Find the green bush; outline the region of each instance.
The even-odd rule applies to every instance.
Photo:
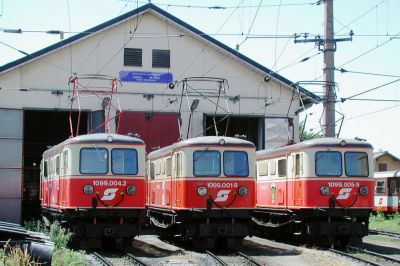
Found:
[[[46,225],[39,220],[35,221],[31,221],[25,222],[25,227],[27,230],[39,232],[43,233],[48,236],[49,236],[51,241],[54,242],[56,248],[58,249],[62,248],[66,248],[68,243],[72,237],[72,233],[67,229],[63,228],[58,222],[51,224],[50,228],[46,227]]]
[[[82,250],[82,252],[75,252],[67,249],[61,248],[56,251],[53,255],[52,264],[54,266],[75,265],[87,265],[84,258],[85,254]]]
[[[15,266],[25,266],[40,265],[37,263],[35,263],[28,253],[27,250],[22,250],[18,247],[9,247],[7,243],[4,248],[6,249],[0,249],[0,265]]]

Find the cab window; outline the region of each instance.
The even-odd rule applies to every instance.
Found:
[[[193,172],[195,176],[219,176],[221,172],[221,165],[220,167],[221,161],[221,156],[219,152],[215,151],[202,150],[200,151],[195,151],[193,154]]]
[[[83,174],[104,174],[108,173],[108,150],[104,148],[82,148],[80,152],[80,172]]]
[[[341,176],[342,174],[342,159],[341,154],[340,152],[332,151],[322,151],[320,152],[316,152],[315,157],[315,171],[317,176]]]
[[[223,153],[224,169],[224,175],[227,176],[234,176],[245,177],[249,175],[249,170],[248,157],[246,152],[242,151],[226,151]]]
[[[344,158],[345,160],[345,171],[347,176],[360,176],[367,177],[369,174],[368,160],[368,156],[366,153],[362,152],[345,152]]]
[[[111,153],[112,169],[112,173],[117,175],[119,174],[134,175],[138,173],[138,168],[137,151],[134,149],[130,149],[116,148],[118,149],[113,149]]]

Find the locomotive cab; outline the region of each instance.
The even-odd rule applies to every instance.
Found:
[[[255,205],[255,196],[254,192],[255,180],[254,154],[255,146],[250,142],[232,138],[222,137],[200,137],[183,141],[151,153],[148,156],[147,194],[148,216],[152,224],[159,229],[160,233],[172,236],[177,235],[186,240],[192,241],[196,246],[212,248],[221,243],[225,244],[229,247],[235,247],[242,239],[250,234],[251,212]]]
[[[256,152],[257,176],[257,204],[253,219],[260,233],[276,238],[291,239],[296,239],[316,244],[327,245],[336,244],[344,246],[351,238],[358,242],[368,233],[368,221],[373,202],[373,176],[372,146],[367,142],[345,139],[324,138],[304,142],[288,146]]]

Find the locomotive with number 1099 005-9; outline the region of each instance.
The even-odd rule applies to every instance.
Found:
[[[356,140],[332,138],[321,138],[302,142],[297,144],[271,149],[256,152],[257,178],[256,190],[257,190],[256,208],[253,215],[253,221],[260,235],[265,235],[275,238],[305,241],[311,244],[346,246],[349,240],[353,242],[360,242],[362,237],[368,234],[368,222],[373,203],[373,148],[368,142]]]

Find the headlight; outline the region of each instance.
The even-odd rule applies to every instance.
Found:
[[[107,142],[111,143],[113,141],[113,137],[110,135],[108,135],[107,138]]]
[[[199,196],[205,196],[207,193],[207,188],[202,186],[200,186],[199,188],[198,186],[197,192]]]
[[[126,190],[127,194],[132,195],[136,193],[136,187],[132,185],[131,185],[127,187]]]
[[[92,194],[94,190],[93,188],[94,187],[89,184],[85,185],[83,188],[83,192],[87,195],[88,195]]]
[[[238,190],[238,194],[241,196],[246,196],[248,193],[248,188],[246,187],[240,187]]]
[[[359,190],[359,191],[362,196],[366,196],[368,193],[369,192],[368,187],[361,187]]]
[[[219,139],[219,144],[221,145],[225,145],[225,140],[223,139]]]
[[[320,193],[325,196],[329,194],[329,187],[327,186],[322,186],[320,189]]]

